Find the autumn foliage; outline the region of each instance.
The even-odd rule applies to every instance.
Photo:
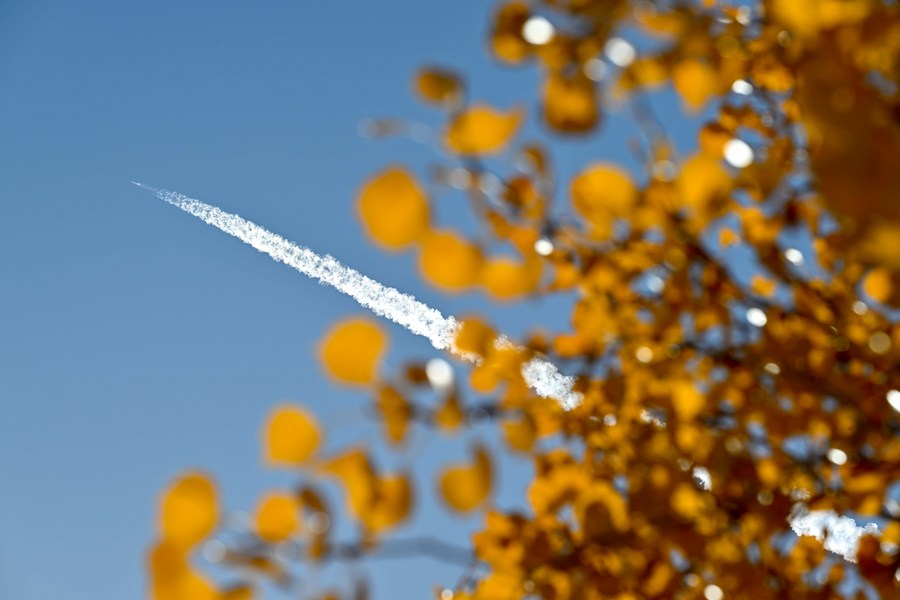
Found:
[[[769,0],[741,5],[715,1],[546,0],[501,2],[492,13],[488,43],[497,62],[540,71],[536,102],[524,96],[520,106],[495,107],[472,96],[461,75],[442,67],[423,67],[414,77],[415,94],[435,110],[435,167],[423,175],[390,163],[362,184],[356,207],[366,233],[384,251],[415,253],[422,278],[447,294],[476,290],[503,304],[556,294],[571,300],[570,325],[558,332],[539,322],[519,348],[493,344],[500,332],[479,318],[466,319],[455,345],[481,359],[475,367],[423,360],[386,373],[387,332],[369,316],[337,323],[318,347],[324,371],[336,381],[367,393],[383,445],[400,452],[419,429],[458,435],[479,415],[497,426],[486,433],[533,465],[533,477],[519,507],[502,510],[491,502],[498,460],[480,443],[426,482],[380,467],[370,445],[327,451],[317,418],[301,405],[280,406],[267,419],[261,441],[266,465],[302,473],[295,488],[265,492],[239,536],[229,532],[214,483],[203,473],[184,473],[161,496],[157,539],[148,555],[151,596],[158,600],[251,598],[261,580],[289,590],[308,565],[382,552],[419,503],[439,501],[452,513],[481,515],[460,581],[434,583],[441,600],[856,597],[864,588],[885,598],[900,597],[900,497],[889,487],[900,478],[900,113],[900,6],[889,0]],[[863,537],[853,563],[830,554],[819,540],[790,534],[788,520],[800,507],[877,520],[881,535]],[[598,134],[610,119],[630,119],[639,134],[620,161],[554,166],[553,151],[571,137]],[[577,379],[584,401],[570,412],[528,390],[519,367],[532,354],[542,354]],[[480,228],[461,232],[437,221],[434,194],[451,187],[465,194]],[[687,153],[652,109],[654,99],[678,98],[693,136]],[[220,584],[204,573],[199,548],[231,575]],[[397,120],[372,125],[377,135],[405,135],[411,128]],[[355,522],[357,539],[335,539],[333,522]],[[533,117],[547,134],[528,140],[521,133]]]

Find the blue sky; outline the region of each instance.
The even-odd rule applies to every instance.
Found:
[[[422,285],[410,256],[373,252],[354,216],[353,204],[360,182],[377,169],[400,160],[420,170],[437,157],[405,140],[375,142],[360,138],[357,125],[366,117],[403,116],[436,122],[434,114],[414,102],[410,77],[421,63],[435,62],[465,71],[474,96],[505,108],[526,98],[534,107],[535,71],[503,69],[491,63],[484,46],[489,3],[464,0],[354,2],[350,3],[273,0],[267,2],[6,0],[0,6],[0,270],[3,280],[0,307],[0,597],[20,600],[130,598],[144,594],[143,555],[152,537],[157,496],[172,476],[189,467],[200,466],[216,476],[228,507],[247,509],[262,491],[290,479],[260,467],[258,431],[270,407],[287,400],[303,402],[321,415],[334,443],[377,435],[369,424],[345,416],[366,401],[362,394],[333,387],[321,374],[315,358],[315,343],[334,320],[360,312],[353,302],[303,278],[130,185],[132,179],[185,193],[238,213],[318,251],[329,252],[372,277],[412,293],[450,314],[484,311],[513,335],[535,321],[559,326],[567,320],[559,302],[544,301],[513,310],[490,308],[478,293],[448,298]],[[423,561],[408,563],[377,562],[370,571],[378,597],[424,597],[437,582],[453,583],[460,570]],[[623,156],[627,127],[612,117],[602,138],[565,144],[561,151],[564,169],[575,170],[589,158]],[[427,506],[418,512],[417,526],[457,540],[477,519],[458,526]],[[436,355],[425,342],[393,328],[392,364],[406,357]],[[467,438],[421,454],[423,473],[445,460],[462,458]],[[522,492],[525,469],[513,466],[500,477],[510,506]],[[459,209],[446,205],[437,212],[452,221]]]

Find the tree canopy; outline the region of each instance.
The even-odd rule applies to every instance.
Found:
[[[433,109],[434,166],[425,173],[391,163],[362,184],[356,211],[373,243],[387,252],[415,252],[421,277],[446,294],[478,289],[499,304],[561,294],[572,299],[570,326],[559,332],[538,321],[519,346],[494,343],[501,333],[480,317],[465,318],[455,346],[481,358],[474,368],[427,356],[388,373],[381,364],[388,347],[387,331],[372,317],[353,317],[335,325],[318,347],[323,370],[339,384],[358,386],[368,396],[378,429],[371,443],[325,452],[318,418],[301,405],[282,405],[266,419],[261,447],[267,465],[297,472],[297,486],[263,493],[248,525],[226,523],[212,477],[195,471],[179,476],[161,496],[157,539],[147,555],[151,594],[157,600],[249,599],[264,580],[290,593],[307,568],[326,562],[405,550],[395,533],[418,503],[437,501],[452,513],[481,515],[482,525],[466,549],[423,536],[408,549],[462,562],[458,582],[434,582],[440,600],[703,598],[766,598],[897,597],[900,558],[900,426],[900,97],[900,6],[891,0],[766,0],[748,3],[666,0],[548,0],[502,2],[492,11],[487,42],[497,62],[540,72],[539,90],[515,107],[497,107],[468,90],[463,75],[441,66],[424,66],[413,76],[416,96]],[[492,504],[498,458],[482,443],[426,483],[379,466],[373,445],[400,451],[421,428],[452,436],[486,418],[505,451],[531,461],[534,473],[520,507],[509,511]],[[590,161],[568,180],[558,177],[553,152],[570,138],[597,135],[611,118],[633,120],[640,133],[620,161]],[[838,556],[816,537],[793,535],[790,520],[818,510],[877,524]],[[525,386],[520,365],[539,354],[576,377],[582,403],[569,412]],[[688,154],[675,147],[671,124],[654,115],[651,98],[675,90],[688,124],[701,121]],[[445,187],[463,192],[479,227],[467,232],[437,221],[434,194]],[[401,119],[371,122],[370,134],[423,136],[414,125]],[[527,118],[536,115],[547,133],[537,140],[519,135]],[[214,582],[197,559],[200,550],[229,575]],[[354,522],[357,538],[336,539],[333,523]],[[364,598],[363,583],[324,596]]]

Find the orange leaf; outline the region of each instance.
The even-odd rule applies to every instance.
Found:
[[[447,291],[459,291],[474,284],[478,280],[482,263],[482,254],[479,248],[449,231],[433,231],[426,238],[422,246],[419,261],[419,266],[423,275],[434,285]]]
[[[421,99],[429,103],[440,105],[453,104],[461,100],[463,91],[462,82],[457,74],[449,70],[437,67],[427,67],[419,70],[416,75],[415,82],[415,88]]]
[[[627,215],[637,201],[637,190],[628,173],[618,166],[604,163],[594,163],[586,168],[573,179],[571,185],[571,192],[573,204],[582,215],[589,219],[593,213],[602,212],[621,217]]]
[[[682,201],[696,210],[703,211],[712,203],[723,196],[729,191],[731,182],[729,176],[718,160],[704,154],[699,154],[687,160],[683,165],[677,181],[677,188],[681,196]]]
[[[170,541],[164,541],[155,545],[149,556],[150,588],[152,600],[219,600],[220,596],[215,587],[205,578],[192,570],[187,560],[184,549]]]
[[[374,502],[361,514],[360,519],[367,528],[374,532],[378,532],[395,527],[409,516],[413,503],[412,490],[408,476],[401,474],[383,476],[375,481],[373,490]]]
[[[419,239],[427,231],[429,224],[429,204],[425,193],[413,177],[401,167],[391,167],[382,171],[366,183],[360,191],[358,201],[358,211],[367,232],[374,241],[391,250],[397,250],[407,246]]]
[[[454,345],[460,352],[474,354],[478,356],[484,356],[492,350],[494,341],[496,337],[496,332],[488,325],[480,319],[470,317],[463,319],[454,341]]]
[[[524,453],[530,452],[534,445],[537,436],[537,432],[535,424],[532,418],[528,414],[524,414],[518,418],[505,420],[501,423],[506,443],[513,451]]]
[[[459,155],[485,155],[494,154],[502,150],[516,133],[522,120],[523,115],[521,109],[513,109],[507,113],[503,113],[485,105],[475,105],[455,116],[450,123],[445,134],[445,142],[449,150]]]
[[[401,444],[406,436],[412,411],[411,407],[404,397],[393,387],[386,385],[379,389],[375,403],[383,421],[388,442],[393,445]]]
[[[269,542],[279,542],[290,538],[300,527],[299,511],[300,507],[292,495],[285,493],[270,493],[262,499],[256,510],[255,523],[256,531],[260,538]]]
[[[671,494],[670,499],[670,505],[676,513],[683,518],[689,520],[694,520],[703,512],[707,504],[706,496],[692,485],[687,483],[680,483]]]
[[[301,465],[307,462],[316,451],[321,443],[321,435],[319,426],[314,416],[298,406],[287,405],[277,408],[270,417],[266,426],[264,434],[264,441],[266,458],[270,463],[290,465]]]
[[[488,259],[481,272],[482,283],[490,296],[495,300],[508,301],[532,292],[537,286],[540,280],[541,270],[541,262],[535,259],[520,262],[504,257]]]
[[[682,97],[687,107],[692,111],[696,111],[702,108],[710,96],[716,93],[718,89],[718,81],[715,71],[704,62],[697,60],[685,60],[675,66],[672,76],[674,87]]]
[[[179,547],[192,547],[209,535],[216,526],[218,519],[218,509],[216,489],[209,477],[200,473],[189,473],[180,477],[165,491],[161,502],[159,526],[163,539]]]
[[[327,373],[336,380],[344,384],[364,385],[373,381],[387,345],[387,339],[381,328],[373,321],[366,318],[352,318],[340,322],[329,331],[319,346],[319,356]]]
[[[693,419],[703,408],[706,402],[705,398],[690,381],[681,381],[672,383],[672,398],[674,410],[680,419],[687,420]]]
[[[440,477],[439,485],[441,497],[452,510],[459,512],[469,512],[482,505],[490,494],[492,483],[492,467],[490,458],[485,450],[481,447],[476,447],[475,452],[474,462],[470,464],[455,465],[445,468]]]
[[[892,278],[889,270],[883,267],[874,269],[867,274],[863,281],[863,291],[874,300],[880,303],[884,303],[891,297],[893,290]]]
[[[597,125],[598,117],[597,102],[594,83],[581,71],[576,71],[574,76],[567,76],[560,72],[554,72],[548,78],[544,87],[544,118],[549,126],[556,131],[571,133],[581,133],[589,131]]]

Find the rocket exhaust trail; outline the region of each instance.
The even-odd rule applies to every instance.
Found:
[[[437,310],[417,300],[412,296],[386,286],[341,263],[329,255],[320,255],[305,247],[292,243],[282,237],[236,215],[228,213],[216,207],[172,191],[158,190],[138,182],[132,182],[166,202],[237,238],[258,250],[308,276],[330,286],[351,297],[374,313],[397,323],[413,333],[427,338],[435,348],[448,351],[471,362],[478,358],[458,351],[453,343],[461,324],[452,317],[446,317]],[[562,375],[552,363],[538,357],[526,362],[522,367],[522,375],[528,385],[540,396],[556,399],[567,410],[579,405],[582,395],[573,390],[574,378]],[[501,336],[496,343],[499,347],[512,345],[507,338]]]

